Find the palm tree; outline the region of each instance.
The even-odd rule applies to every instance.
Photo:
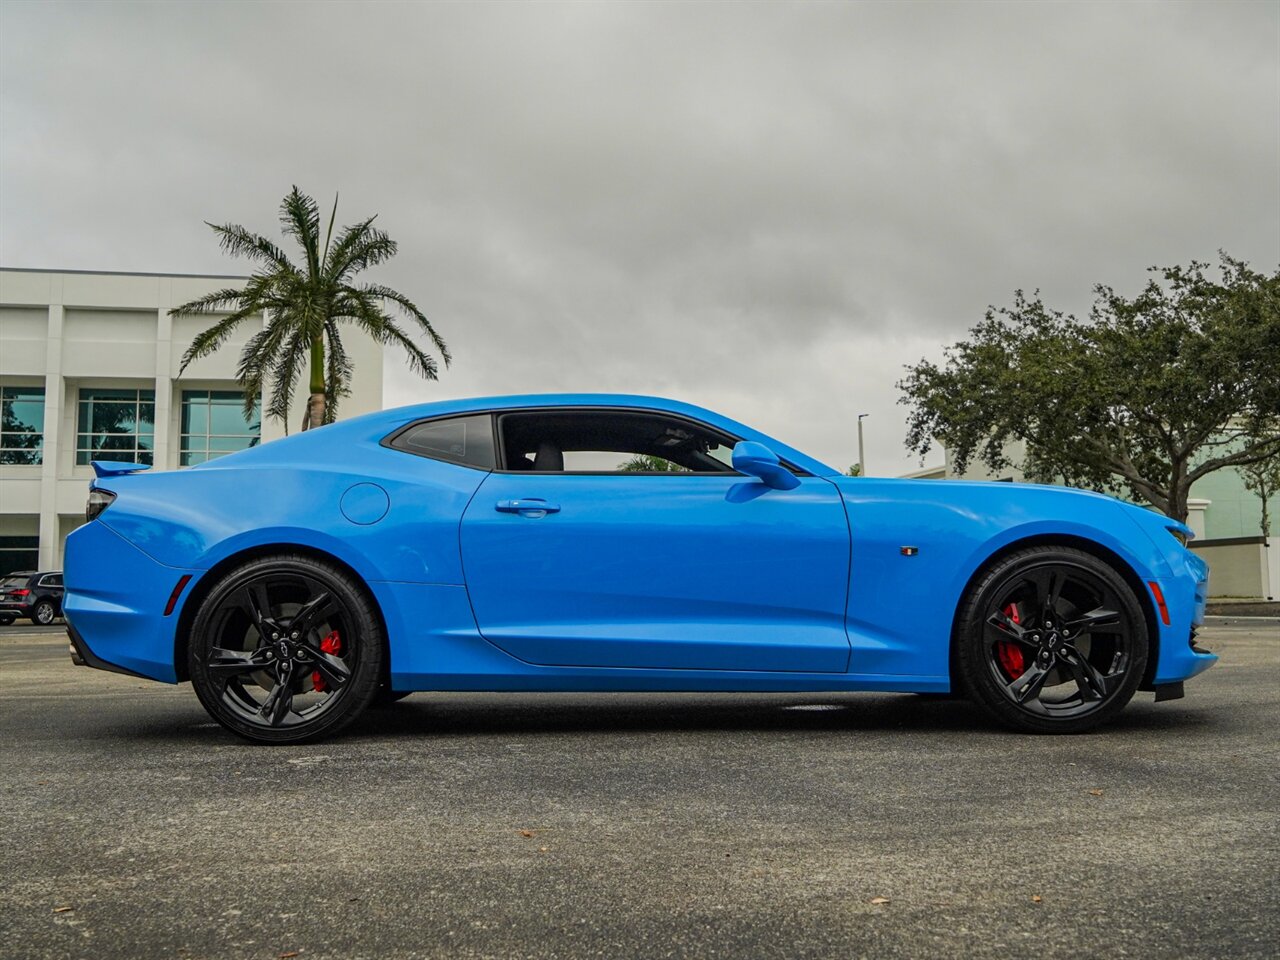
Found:
[[[619,464],[616,469],[620,472],[660,473],[689,472],[689,468],[677,464],[657,456],[646,454],[635,454],[627,460]]]
[[[287,423],[289,402],[304,363],[309,363],[310,393],[302,430],[334,421],[340,398],[348,394],[352,366],[341,340],[341,324],[353,324],[381,345],[397,344],[407,351],[411,368],[426,379],[437,379],[437,361],[418,346],[386,311],[387,303],[394,304],[425,332],[447,366],[452,361],[446,344],[419,308],[405,295],[380,284],[355,282],[355,274],[390,260],[397,251],[397,243],[372,226],[375,216],[346,227],[334,238],[335,201],[322,247],[320,235],[320,213],[315,201],[294,186],[280,206],[280,220],[284,233],[298,242],[305,261],[299,269],[274,242],[237,224],[210,224],[225,251],[260,264],[242,289],[224,288],[170,310],[172,317],[230,312],[197,336],[183,356],[181,370],[217,350],[240,324],[265,314],[267,325],[250,338],[241,355],[236,376],[244,390],[246,419],[250,415],[266,381],[271,382],[272,398],[264,413]]]

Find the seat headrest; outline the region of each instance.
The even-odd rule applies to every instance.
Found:
[[[535,457],[533,467],[534,471],[553,472],[561,472],[564,468],[564,460],[562,451],[558,447],[546,442],[539,444]]]

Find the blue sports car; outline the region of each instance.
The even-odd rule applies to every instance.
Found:
[[[180,471],[151,473],[139,464],[96,462],[85,524],[67,540],[65,613],[76,661],[171,683],[188,680],[211,715],[234,733],[262,743],[296,743],[334,734],[373,704],[416,691],[895,691],[969,696],[1007,726],[1030,732],[1079,732],[1112,718],[1140,688],[1168,700],[1217,659],[1194,645],[1205,602],[1208,567],[1184,545],[1191,531],[1173,520],[1102,495],[1051,486],[852,478],[742,424],[695,406],[656,398],[612,395],[535,395],[448,401],[389,410],[309,431]]]

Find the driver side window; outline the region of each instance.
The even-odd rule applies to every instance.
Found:
[[[498,423],[506,471],[667,474],[683,473],[706,474],[734,473],[730,460],[735,440],[699,423],[657,413],[637,411],[551,409],[503,414]]]

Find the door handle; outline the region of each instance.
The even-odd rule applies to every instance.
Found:
[[[500,500],[496,503],[495,508],[498,512],[511,513],[517,513],[523,516],[540,517],[550,513],[560,512],[560,506],[541,499],[532,498],[528,499]]]

